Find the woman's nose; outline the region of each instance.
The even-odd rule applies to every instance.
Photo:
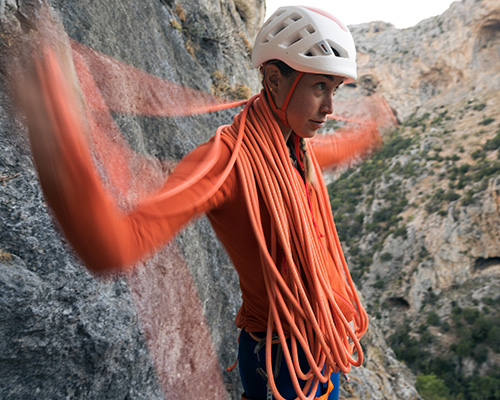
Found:
[[[333,100],[333,96],[325,96],[325,99],[324,99],[320,109],[321,112],[327,115],[332,114],[334,110]]]

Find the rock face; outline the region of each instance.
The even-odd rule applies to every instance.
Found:
[[[241,391],[237,372],[222,374],[223,370],[234,363],[237,337],[234,318],[240,302],[237,276],[205,219],[198,220],[180,234],[178,238],[130,276],[108,280],[96,279],[89,275],[62,238],[43,201],[30,156],[22,118],[17,118],[3,87],[0,105],[0,194],[0,300],[2,307],[0,330],[0,399],[106,398],[110,399],[237,398]],[[261,24],[264,10],[262,2],[154,1],[134,2],[52,1],[51,6],[71,38],[115,59],[172,82],[217,95],[232,95],[242,82],[251,93],[259,90],[259,78],[248,62],[249,44],[257,26]],[[233,110],[188,118],[161,118],[115,115],[115,121],[136,151],[151,156],[153,160],[177,160],[214,134],[216,127],[232,120]],[[0,47],[3,57],[20,33],[33,33],[37,1],[0,1],[2,40]],[[124,94],[122,100],[125,104],[131,101]]]
[[[419,327],[432,311],[452,328],[445,332],[436,325],[430,327],[436,338],[421,348],[435,356],[444,355],[456,340],[452,318],[460,308],[488,306],[498,298],[500,177],[495,165],[495,132],[500,116],[499,91],[500,11],[494,0],[455,2],[446,13],[401,31],[381,22],[351,27],[357,43],[360,66],[358,84],[342,89],[338,98],[378,93],[384,96],[403,124],[398,134],[386,138],[387,145],[372,161],[352,170],[349,180],[365,173],[375,184],[360,181],[359,198],[352,195],[342,204],[355,204],[351,210],[333,209],[347,254],[372,317],[370,329],[363,342],[367,357],[364,367],[353,369],[350,382],[342,384],[342,397],[353,399],[417,399],[414,373],[431,374],[404,359],[414,372],[395,358],[401,356],[401,345],[393,336],[406,322],[408,338],[422,338]],[[236,360],[237,332],[233,322],[240,303],[237,276],[204,217],[185,228],[173,241],[129,276],[103,280],[91,277],[66,244],[43,201],[25,137],[25,127],[2,87],[0,91],[0,323],[0,398],[5,399],[129,399],[240,398],[241,388],[237,372],[224,372]],[[249,63],[250,44],[264,16],[264,1],[183,1],[160,0],[126,1],[54,0],[50,3],[71,39],[150,74],[198,90],[229,98],[259,91],[259,77]],[[235,110],[192,117],[164,118],[117,114],[113,118],[135,151],[160,164],[166,160],[178,160],[197,145],[211,137],[218,125],[230,122]],[[19,34],[33,32],[37,1],[0,0],[0,58],[4,56]],[[463,350],[459,367],[467,378],[479,361]],[[478,365],[485,374],[498,364],[498,355],[489,344],[490,361]],[[342,177],[330,189],[341,194]],[[123,88],[123,102],[128,105],[127,89]],[[367,167],[380,168],[373,177]]]

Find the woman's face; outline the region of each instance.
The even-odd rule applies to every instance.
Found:
[[[324,124],[328,115],[333,113],[334,109],[333,104],[333,98],[337,89],[344,79],[343,77],[328,75],[305,73],[300,79],[294,91],[286,111],[287,119],[290,128],[299,136],[305,138],[313,137],[316,133]],[[276,91],[275,101],[278,108],[280,108],[297,74],[295,73],[288,77],[284,77]],[[286,140],[291,131],[287,131],[282,129]]]
[[[334,110],[333,103],[333,98],[337,89],[343,81],[342,77],[327,75],[312,74],[306,73],[301,78],[295,89],[286,111],[288,124],[293,131],[299,136],[305,138],[313,137],[316,133],[324,124],[328,115],[332,114]]]

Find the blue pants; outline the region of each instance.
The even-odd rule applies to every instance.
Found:
[[[267,400],[267,381],[256,371],[260,367],[266,373],[265,352],[265,347],[264,345],[256,355],[255,350],[258,343],[244,330],[241,333],[239,341],[238,358],[239,368],[245,397],[252,400]],[[281,395],[287,399],[295,399],[297,395],[294,389],[286,363],[283,357],[278,374],[274,376],[275,383]],[[339,373],[332,373],[331,378],[334,387],[327,400],[338,400],[339,380]],[[298,348],[299,357],[299,362],[303,371],[307,371],[309,368],[307,360],[304,353],[300,347]],[[272,344],[272,363],[274,366],[279,344]],[[326,392],[326,384],[322,385],[320,383],[316,396],[319,396]],[[265,337],[265,333],[260,333],[258,337]],[[298,380],[302,387],[305,383],[304,381]]]

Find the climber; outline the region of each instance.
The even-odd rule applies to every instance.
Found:
[[[182,160],[158,192],[139,200],[132,210],[121,210],[96,172],[85,136],[86,127],[84,109],[65,62],[60,61],[57,51],[46,51],[36,70],[35,90],[20,100],[26,113],[32,150],[44,194],[67,238],[88,268],[97,273],[128,269],[171,239],[180,228],[200,214],[206,214],[239,274],[243,302],[235,321],[241,330],[238,354],[245,399],[338,399],[339,375],[362,363],[362,351],[358,341],[367,330],[367,317],[357,295],[341,249],[320,167],[307,140],[315,135],[333,109],[333,97],[339,85],[356,79],[355,45],[349,30],[333,16],[316,9],[292,6],[279,8],[266,22],[257,36],[252,54],[252,64],[262,72],[263,91],[250,99],[231,125],[220,127],[213,138],[190,153]],[[343,150],[344,157],[367,153],[379,142],[361,138],[356,144],[350,141],[348,151]]]

